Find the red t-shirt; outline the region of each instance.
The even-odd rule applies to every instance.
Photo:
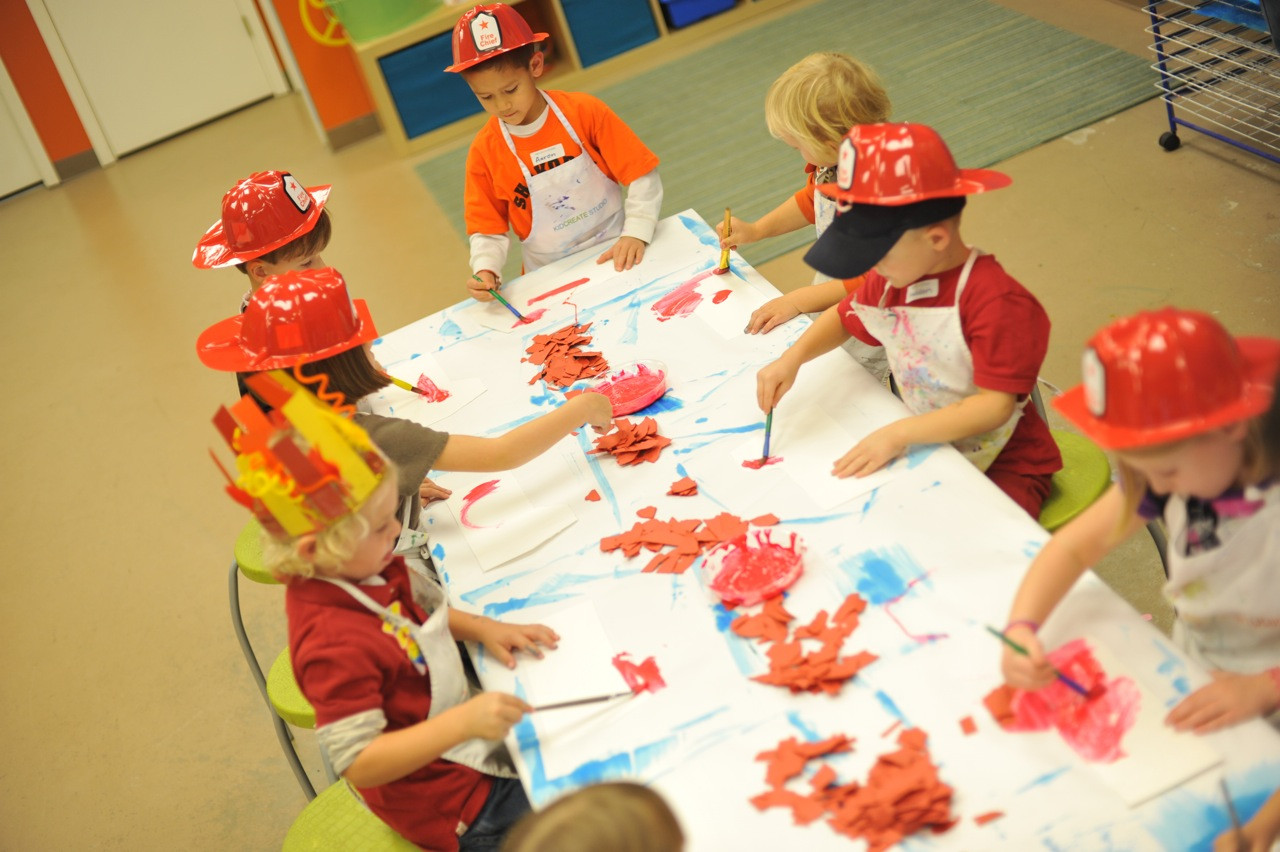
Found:
[[[318,728],[368,710],[382,709],[387,721],[385,733],[405,728],[426,719],[431,705],[430,677],[419,674],[393,636],[383,631],[382,620],[339,587],[320,580],[297,579],[287,585],[286,595],[291,661],[300,690],[315,709]],[[487,797],[493,782],[483,772],[440,758],[401,779],[385,785],[359,790],[372,811],[408,840],[432,850],[457,850],[457,823],[473,824]],[[427,615],[414,603],[404,559],[397,557],[382,574],[388,585],[361,585],[361,590],[386,608],[398,602],[402,613],[420,624]]]
[[[528,237],[532,221],[528,203],[529,192],[518,164],[504,140],[497,116],[491,116],[472,143],[467,157],[464,196],[464,216],[468,234],[506,234],[510,225],[522,241]],[[608,178],[625,186],[656,168],[660,160],[604,102],[591,95],[558,91],[546,91],[572,126],[595,163]],[[511,136],[518,154],[532,175],[554,168],[580,154],[581,150],[548,106],[548,113],[541,129],[531,137]],[[560,155],[535,164],[534,153],[552,151],[561,145]]]
[[[1033,391],[1047,347],[1051,324],[1042,306],[1028,290],[1006,273],[992,255],[983,255],[976,260],[959,302],[961,330],[973,361],[973,383],[980,388],[1014,394],[1022,401]],[[937,295],[907,302],[909,288],[891,288],[885,278],[873,269],[865,274],[864,283],[841,302],[837,309],[847,332],[865,343],[893,348],[894,341],[879,341],[870,334],[850,306],[855,300],[861,305],[878,306],[882,295],[889,290],[883,307],[946,307],[956,305],[955,294],[963,264],[934,276],[939,283]],[[1060,453],[1046,425],[1032,404],[1027,404],[1012,436],[990,468],[1030,474],[1051,473],[1062,468]]]

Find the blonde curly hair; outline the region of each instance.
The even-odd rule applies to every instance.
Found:
[[[890,115],[891,103],[877,76],[870,68],[853,57],[838,52],[820,52],[811,54],[790,67],[770,87],[765,98],[765,119],[770,132],[776,138],[788,137],[815,152],[828,153],[830,162],[835,163],[839,141],[855,125],[885,122]]]

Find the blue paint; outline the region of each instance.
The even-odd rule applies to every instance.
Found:
[[[655,414],[682,409],[684,406],[683,402],[678,398],[668,393],[653,403],[634,413],[638,416],[642,416]]]
[[[531,421],[542,416],[547,412],[536,411],[532,413],[500,425],[491,428],[487,431],[489,435],[500,434]]]
[[[1215,788],[1215,794],[1207,798],[1185,789],[1175,790],[1161,799],[1159,808],[1153,819],[1144,820],[1144,827],[1166,848],[1210,851],[1216,837],[1231,827],[1230,818],[1220,792]],[[1280,777],[1280,763],[1274,762],[1251,768],[1242,774],[1229,774],[1225,779],[1241,821],[1246,822],[1254,816],[1267,798],[1275,791],[1277,777]]]
[[[441,543],[436,543],[430,551],[432,556],[433,562],[442,562],[445,557],[445,551]]]
[[[676,469],[678,475],[683,478],[688,476],[688,473],[683,464],[677,464]]]
[[[544,392],[540,394],[530,396],[530,402],[535,405],[548,405],[555,406],[564,401],[564,397],[563,393],[551,391],[545,383],[543,383]]]
[[[826,515],[780,519],[779,524],[784,525],[795,525],[818,524],[849,517],[853,514],[850,512],[844,512]]]
[[[1157,673],[1167,676],[1177,695],[1166,702],[1166,706],[1171,707],[1179,703],[1182,698],[1190,694],[1190,687],[1185,664],[1163,641],[1156,639],[1152,642],[1163,657],[1162,661],[1157,667]]]
[[[703,423],[708,422],[709,418],[705,417],[700,417],[695,420],[695,423],[699,424]]]
[[[841,560],[837,565],[854,588],[849,590],[842,585],[841,591],[845,594],[855,590],[870,603],[878,605],[905,595],[911,581],[926,574],[905,549],[896,544],[887,548],[861,552]]]
[[[623,333],[620,338],[620,342],[625,345],[635,345],[638,341],[638,323],[641,301],[638,294],[626,307],[626,315],[627,319],[626,326]]]
[[[538,586],[533,592],[523,597],[515,597],[505,600],[485,604],[483,610],[484,615],[494,617],[511,611],[558,602],[576,596],[576,592],[566,592],[562,590],[607,578],[613,575],[591,574],[557,574]]]
[[[673,730],[678,731],[684,730],[695,726],[709,719],[728,711],[729,707],[725,705],[701,716],[684,723],[674,726]]]
[[[720,241],[713,230],[703,221],[679,214],[678,218],[683,226],[704,245],[720,250]]]
[[[588,445],[587,429],[582,429],[578,431],[577,440],[587,460],[589,468],[603,497],[609,502],[616,522],[621,525],[621,514],[619,505],[613,490],[604,473],[597,455],[592,455],[589,451],[594,448]]]
[[[461,338],[463,333],[461,328],[452,318],[445,318],[440,327],[439,332],[442,336],[448,336]]]
[[[722,603],[719,602],[714,605],[713,610],[716,628],[719,632],[724,633],[728,631],[732,622],[738,615],[735,611],[727,609]]]
[[[508,575],[498,580],[464,593],[460,596],[462,600],[470,604],[474,604],[478,601],[497,589],[505,587],[515,580],[529,574],[538,569],[532,569]]]
[[[753,423],[739,426],[728,427],[680,436],[683,439],[693,438],[714,435],[722,436],[732,434],[742,434],[757,431],[763,431],[764,427],[763,421]]]
[[[873,507],[876,501],[880,489],[877,487],[872,489],[861,509],[861,514],[865,517]]]
[[[803,720],[799,713],[795,711],[788,711],[787,716],[790,723],[800,731],[807,741],[811,742],[815,742],[821,739],[817,730]]]
[[[913,469],[923,462],[937,450],[940,445],[936,444],[925,444],[921,445],[914,445],[905,457],[906,459],[908,470]]]
[[[1022,555],[1029,559],[1034,558],[1043,547],[1044,541],[1032,540],[1024,543],[1022,550]]]
[[[1042,775],[1033,780],[1015,792],[1019,794],[1024,793],[1036,787],[1046,785],[1069,770],[1070,766],[1063,766]]]
[[[881,690],[877,690],[875,694],[877,699],[883,708],[890,714],[903,723],[904,726],[911,726],[907,718],[893,700],[886,693]]]

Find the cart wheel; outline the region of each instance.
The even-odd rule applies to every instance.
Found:
[[[1159,138],[1159,143],[1162,148],[1167,151],[1173,151],[1179,148],[1181,143],[1180,139],[1175,132],[1170,131],[1162,134]]]

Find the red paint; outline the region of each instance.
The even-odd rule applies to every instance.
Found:
[[[723,302],[732,294],[731,290],[726,289],[717,292],[713,297],[713,304],[719,304]]]
[[[973,818],[975,823],[980,826],[985,825],[1004,816],[1004,812],[1000,811],[991,811],[976,816]]]
[[[589,278],[582,278],[543,293],[528,300],[529,305],[541,301],[552,296],[575,288],[589,281]]]
[[[885,612],[890,618],[907,637],[921,644],[948,638],[948,634],[942,633],[932,633],[916,634],[911,632],[892,611],[892,606],[902,600],[916,584],[924,580],[928,576],[925,574],[910,581],[902,594],[885,602],[884,607]]]
[[[678,316],[683,317],[689,315],[700,303],[702,299],[701,295],[695,291],[701,281],[713,274],[714,270],[707,270],[693,277],[655,302],[652,307],[659,322],[664,322]]]
[[[1122,738],[1135,722],[1141,701],[1140,692],[1131,678],[1120,677],[1109,680],[1084,639],[1076,639],[1050,653],[1047,658],[1059,670],[1089,690],[1090,697],[1082,697],[1059,679],[1037,691],[1012,690],[1009,702],[1009,717],[1001,721],[1002,727],[1012,731],[1041,731],[1056,727],[1070,747],[1088,761],[1111,763],[1123,756]]]
[[[602,380],[595,390],[605,395],[611,401],[613,417],[625,416],[640,410],[654,403],[664,395],[667,389],[666,374],[662,369],[652,370],[644,363],[638,363],[633,372],[625,367]]]
[[[542,308],[523,315],[523,319],[513,323],[513,328],[533,323],[542,317],[548,309]]]
[[[758,470],[765,466],[778,463],[784,460],[781,456],[772,455],[766,458],[759,458],[746,460],[742,462],[742,467],[751,469]]]
[[[450,392],[440,388],[425,374],[420,374],[415,386],[421,395],[429,402],[440,402],[445,400],[451,396]]]
[[[612,662],[633,692],[637,693],[645,691],[654,692],[666,686],[653,657],[648,657],[642,663],[637,664],[631,661],[628,653],[624,652],[613,657]]]
[[[771,529],[749,531],[717,547],[708,554],[704,568],[711,578],[709,586],[724,602],[749,606],[778,594],[793,584],[803,571],[803,544],[793,532],[786,546],[773,542]]]
[[[474,502],[496,491],[501,480],[495,479],[477,485],[463,497],[460,513],[460,520],[463,526],[472,529],[480,529],[485,527],[471,523],[467,517]]]

